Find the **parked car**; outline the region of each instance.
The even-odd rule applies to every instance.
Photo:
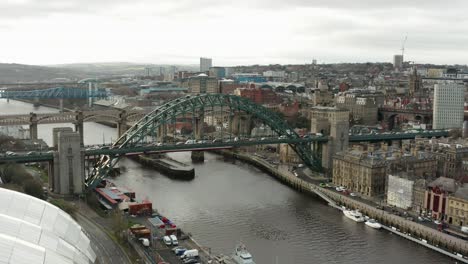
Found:
[[[164,236],[163,239],[164,244],[166,244],[168,246],[172,245],[172,241],[170,237],[168,236]]]
[[[6,156],[15,156],[16,154],[16,153],[11,151],[7,151],[6,154]]]
[[[196,140],[194,140],[190,139],[186,141],[185,144],[196,144],[197,143]]]
[[[187,252],[187,249],[183,247],[176,247],[174,248],[173,249],[174,253],[178,256],[181,256],[186,250]]]
[[[178,245],[178,241],[176,236],[175,235],[171,235],[169,236],[170,238],[173,246],[174,245]]]
[[[143,246],[148,247],[150,246],[149,240],[146,238],[139,238],[139,239],[141,242]]]
[[[186,264],[194,264],[199,263],[199,261],[198,257],[194,258],[187,258],[183,260],[183,263]]]
[[[352,192],[351,191],[350,196],[356,197],[358,195],[356,193]]]

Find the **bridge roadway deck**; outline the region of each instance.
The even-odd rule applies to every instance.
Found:
[[[107,155],[116,156],[120,156],[124,155],[129,156],[133,155],[157,153],[171,152],[198,151],[212,150],[255,145],[272,144],[280,144],[282,143],[291,144],[315,142],[328,142],[328,136],[315,136],[310,138],[285,139],[273,138],[266,138],[263,140],[256,140],[223,142],[211,143],[183,144],[167,144],[160,146],[153,146],[149,145],[143,146],[137,146],[122,148],[112,148],[112,146],[105,146],[99,149],[89,149],[85,150],[85,156],[92,156]],[[435,137],[448,136],[448,131],[429,131],[418,133],[399,133],[350,136],[349,142],[358,142],[369,141],[371,142],[397,140],[413,139],[417,136],[426,137]],[[29,155],[26,153],[17,153],[13,156],[0,156],[0,163],[13,162],[27,163],[32,162],[51,161],[53,158],[53,152],[34,152]]]
[[[101,155],[122,156],[130,156],[135,155],[156,153],[173,152],[196,151],[227,149],[228,148],[245,146],[267,144],[278,144],[285,143],[294,144],[303,142],[304,143],[315,141],[321,142],[325,142],[329,139],[326,137],[318,137],[314,138],[307,138],[289,139],[267,138],[263,140],[241,141],[222,142],[210,143],[182,144],[167,144],[160,146],[138,146],[122,148],[110,148],[113,146],[105,146],[100,149],[93,149],[85,150],[85,156],[97,156]],[[0,163],[13,162],[18,162],[22,163],[46,161],[51,161],[53,158],[53,152],[49,151],[47,152],[33,152],[28,155],[27,153],[16,153],[16,155],[0,157]]]

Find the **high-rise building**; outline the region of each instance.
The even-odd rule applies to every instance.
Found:
[[[205,72],[209,71],[209,70],[212,66],[212,59],[210,58],[205,58],[201,57],[200,60],[200,70],[201,72]]]
[[[464,115],[464,85],[454,82],[442,82],[434,85],[434,90],[433,113],[433,129],[442,129],[457,128],[461,129],[463,125]]]
[[[394,55],[393,60],[393,64],[395,69],[397,69],[401,70],[403,67],[403,59],[404,61],[403,55],[402,55],[396,54],[398,55]]]

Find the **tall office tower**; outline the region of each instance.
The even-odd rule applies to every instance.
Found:
[[[209,71],[209,70],[212,66],[212,59],[210,58],[205,58],[201,57],[200,60],[200,70],[201,72],[205,72]]]
[[[443,129],[456,128],[461,129],[463,125],[464,115],[464,85],[459,83],[453,82],[442,82],[434,85],[434,90],[433,113],[433,129]]]
[[[396,54],[398,55],[394,55],[393,60],[393,64],[395,69],[399,69],[400,71],[403,67],[403,62],[404,60],[403,55],[402,55]]]

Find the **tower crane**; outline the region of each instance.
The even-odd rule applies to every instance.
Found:
[[[402,43],[402,49],[401,47],[402,54],[402,58],[404,55],[405,46],[407,39],[407,35],[405,35],[405,37]]]

